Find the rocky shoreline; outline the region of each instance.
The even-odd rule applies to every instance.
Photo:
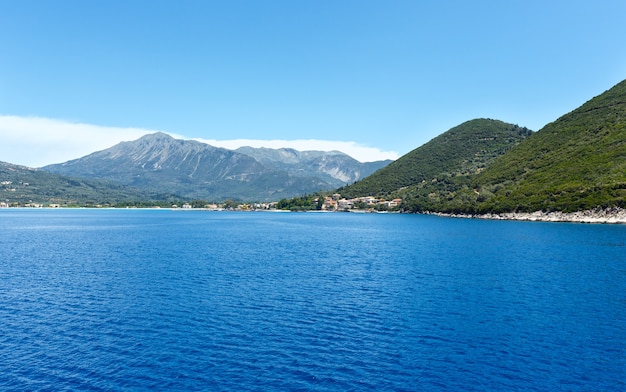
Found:
[[[530,213],[516,212],[497,214],[460,214],[438,213],[430,213],[434,215],[449,217],[497,220],[541,221],[542,222],[564,222],[587,223],[620,224],[626,224],[626,209],[614,207],[616,208],[596,209],[568,213],[556,211],[554,212],[547,212],[539,211]]]

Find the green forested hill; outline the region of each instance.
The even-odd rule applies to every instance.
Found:
[[[112,183],[106,180],[74,178],[50,173],[41,170],[0,162],[0,202],[4,202],[10,205],[22,205],[30,203],[45,204],[80,205],[112,204],[121,202],[138,201],[160,201],[175,200],[171,195],[151,193]]]
[[[478,212],[533,211],[542,210],[575,211],[600,207],[625,206],[626,194],[626,80],[546,126],[505,155],[474,179],[472,187],[487,196],[477,204]]]
[[[338,190],[345,197],[368,195],[403,198],[402,209],[415,212],[426,211],[465,213],[556,211],[571,212],[597,208],[626,207],[626,80],[526,138],[531,133],[523,128],[493,120],[472,120],[456,127],[418,148],[370,176],[352,185]]]
[[[397,196],[405,199],[405,207],[418,211],[425,210],[438,210],[444,208],[447,200],[462,189],[469,191],[468,185],[473,177],[490,165],[493,160],[506,152],[526,138],[532,132],[526,128],[496,120],[486,119],[474,119],[453,128],[420,147],[410,152],[389,165],[366,178],[351,185],[336,190],[343,196],[349,198],[368,195],[379,196]]]

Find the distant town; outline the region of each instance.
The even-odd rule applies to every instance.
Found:
[[[203,201],[199,201],[176,203],[166,203],[160,202],[156,203],[144,202],[132,203],[76,205],[65,203],[45,203],[33,202],[23,203],[4,201],[0,201],[0,208],[151,208],[158,209],[162,208],[192,210],[192,209],[218,211],[251,211],[264,210],[340,212],[347,211],[371,212],[392,211],[398,210],[403,199],[398,198],[387,200],[370,196],[347,199],[338,194],[327,196],[320,196],[312,198],[310,204],[306,206],[290,206],[283,201],[279,202],[246,203],[229,200],[222,203],[207,203]]]

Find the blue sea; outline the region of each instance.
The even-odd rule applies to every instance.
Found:
[[[473,220],[397,214],[226,212],[153,210],[48,210],[0,209],[0,390],[168,391],[626,391],[626,225],[605,225]]]

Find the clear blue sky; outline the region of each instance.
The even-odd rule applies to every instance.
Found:
[[[626,78],[626,0],[565,1],[535,0],[513,1],[220,1],[32,1],[0,0],[0,116],[33,117],[108,127],[167,131],[189,138],[215,140],[238,139],[309,139],[349,141],[402,155],[452,127],[473,118],[488,117],[538,129]],[[4,137],[16,132],[5,126],[0,129]]]

